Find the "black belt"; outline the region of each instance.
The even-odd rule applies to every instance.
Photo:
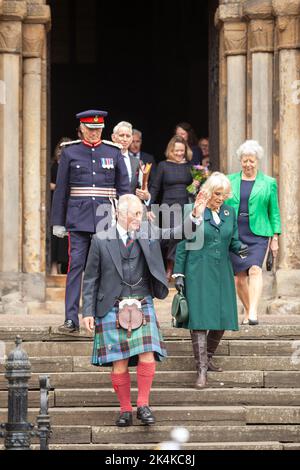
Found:
[[[249,213],[246,213],[243,212],[239,213],[239,216],[246,217],[250,216],[249,215]]]

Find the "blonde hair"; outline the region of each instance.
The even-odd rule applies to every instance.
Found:
[[[187,161],[191,161],[193,155],[191,150],[187,142],[180,136],[176,135],[172,137],[168,143],[165,153],[166,158],[172,160],[172,156],[175,146],[176,143],[180,143],[184,145],[185,147],[185,154],[184,156]]]
[[[243,155],[247,155],[247,154],[255,156],[256,158],[260,160],[263,158],[264,152],[263,148],[261,147],[257,141],[253,140],[247,140],[242,144],[241,144],[236,153],[237,156],[240,161],[243,156]]]
[[[231,184],[229,180],[225,174],[216,171],[211,174],[207,180],[200,189],[207,191],[208,195],[211,197],[214,191],[220,188],[225,192],[228,193],[227,199],[231,197]]]

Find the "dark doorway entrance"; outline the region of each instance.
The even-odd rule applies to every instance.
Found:
[[[62,135],[76,138],[76,121],[74,115],[80,111],[92,108],[106,109],[109,113],[108,120],[103,136],[109,140],[113,125],[122,120],[128,121],[143,132],[144,141],[143,146],[144,150],[154,154],[157,160],[164,158],[164,150],[177,122],[186,121],[191,123],[199,137],[208,135],[209,126],[208,119],[209,73],[208,48],[210,6],[211,2],[195,0],[150,0],[146,2],[131,0],[127,2],[95,0],[49,0],[52,12],[51,49],[51,140],[52,150]]]

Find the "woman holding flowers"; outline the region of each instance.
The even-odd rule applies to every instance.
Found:
[[[280,217],[278,201],[277,181],[273,178],[266,175],[258,169],[259,160],[263,157],[263,150],[256,140],[246,140],[237,151],[237,156],[241,163],[241,171],[228,176],[232,187],[232,196],[226,202],[236,210],[238,221],[238,226],[240,239],[249,246],[249,255],[246,259],[242,259],[233,254],[231,255],[236,281],[238,295],[244,305],[245,317],[242,324],[258,325],[257,311],[263,285],[262,266],[268,247],[271,249],[274,257],[278,255],[278,236],[281,231]]]
[[[236,298],[233,270],[229,255],[230,250],[241,256],[247,256],[247,245],[241,243],[238,237],[236,215],[234,209],[223,202],[229,197],[231,190],[230,183],[227,177],[219,172],[214,172],[203,185],[197,198],[198,204],[189,205],[185,207],[186,216],[190,211],[192,216],[202,220],[195,233],[195,239],[188,241],[183,240],[177,245],[175,266],[174,267],[175,287],[179,291],[185,288],[185,293],[188,304],[189,316],[188,322],[182,326],[190,331],[197,372],[195,387],[201,389],[206,386],[208,370],[218,372],[222,371],[211,361],[225,330],[238,330],[238,322]]]

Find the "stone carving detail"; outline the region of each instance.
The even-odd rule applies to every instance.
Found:
[[[296,49],[300,47],[300,16],[279,16],[277,19],[277,39],[278,49]]]
[[[41,57],[43,48],[44,38],[44,26],[35,24],[23,24],[23,56],[28,58],[29,57]]]
[[[26,1],[24,0],[10,0],[8,1],[3,1],[3,14],[2,19],[11,21],[14,20],[22,20],[26,15],[27,10]]]
[[[251,52],[272,52],[274,48],[273,46],[274,40],[274,24],[273,20],[252,20],[250,23],[250,48]]]
[[[272,0],[272,4],[275,15],[280,16],[295,16],[300,14],[300,0]]]
[[[225,51],[225,55],[237,55],[246,54],[247,50],[247,27],[246,23],[238,22],[225,22],[224,27]]]
[[[32,3],[27,3],[27,13],[26,22],[28,23],[32,23],[47,24],[47,27],[50,27],[51,17],[50,7],[49,5],[45,5]]]
[[[4,21],[0,23],[0,52],[12,53],[21,52],[21,23],[12,21]]]
[[[236,21],[241,19],[242,15],[242,4],[238,2],[234,2],[229,4],[227,2],[223,6],[221,3],[218,9],[219,11],[219,19],[224,22],[226,21],[230,21],[234,20]]]
[[[258,18],[259,19],[270,19],[272,16],[272,0],[246,0],[243,5],[243,9],[244,15],[252,19]]]

